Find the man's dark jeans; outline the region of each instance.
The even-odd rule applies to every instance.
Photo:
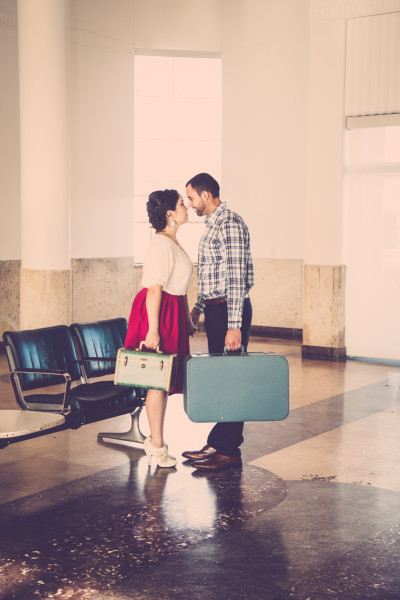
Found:
[[[243,441],[243,422],[219,422],[212,429],[208,437],[207,443],[214,448],[220,453],[226,456],[240,456],[240,446]],[[205,308],[205,327],[208,340],[208,345],[209,353],[223,353],[228,320],[227,311],[227,303],[210,305]],[[242,344],[246,351],[248,346],[252,317],[252,307],[250,298],[246,298],[244,302],[241,332],[242,336]],[[247,400],[243,398],[244,403]]]

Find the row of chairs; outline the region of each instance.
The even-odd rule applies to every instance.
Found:
[[[118,349],[123,347],[127,331],[127,321],[123,317],[87,323],[75,323],[70,326],[62,325],[22,331],[7,331],[3,335],[10,372],[10,379],[19,409],[26,412],[20,415],[15,411],[0,411],[0,415],[13,412],[13,423],[16,416],[32,423],[32,428],[9,431],[3,426],[0,431],[0,448],[13,442],[47,432],[55,427],[76,429],[82,425],[129,413],[132,417],[129,431],[122,433],[99,433],[97,438],[142,443],[145,438],[140,430],[139,419],[144,403],[145,389],[115,385],[112,376],[115,371],[115,365]],[[42,413],[41,426],[35,427],[33,413]],[[50,417],[45,428],[46,415]],[[58,415],[59,419],[55,420],[54,415]]]

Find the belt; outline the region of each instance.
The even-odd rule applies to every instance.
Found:
[[[208,299],[204,300],[204,302],[205,306],[209,306],[226,303],[227,301],[227,297],[215,297],[217,298]]]

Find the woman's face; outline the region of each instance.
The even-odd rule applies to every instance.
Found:
[[[171,211],[171,219],[175,220],[177,225],[180,225],[187,222],[188,220],[188,208],[184,203],[183,199],[181,195],[180,194],[174,211]]]

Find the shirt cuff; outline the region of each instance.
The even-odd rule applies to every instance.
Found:
[[[228,321],[228,329],[240,329],[241,327],[242,321],[236,318],[229,318]]]
[[[200,300],[195,304],[194,308],[198,313],[203,314],[204,312],[204,305],[202,301]]]
[[[242,324],[243,301],[239,299],[228,298],[227,308],[228,310],[228,323],[227,325],[228,329],[240,329]]]

